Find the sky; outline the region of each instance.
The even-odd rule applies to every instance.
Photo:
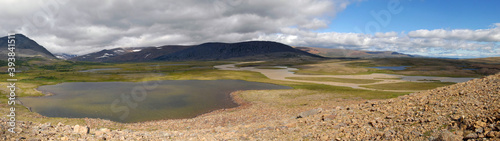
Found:
[[[24,34],[33,39],[53,53],[84,54],[119,47],[140,47],[170,45],[193,45],[208,42],[236,42],[258,40],[275,41],[294,46],[299,46],[379,51],[395,51],[408,54],[436,57],[461,58],[494,57],[500,56],[500,11],[498,7],[500,1],[494,0],[473,1],[469,0],[181,0],[65,0],[1,0],[0,5],[0,35],[14,32]]]

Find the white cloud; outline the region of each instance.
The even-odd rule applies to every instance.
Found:
[[[23,20],[10,20],[0,22],[0,35],[13,30],[25,34],[39,42],[52,52],[59,53],[63,52],[70,53],[76,52],[80,54],[111,47],[132,46],[158,46],[168,44],[194,44],[213,41],[226,42],[233,42],[249,40],[263,34],[272,34],[279,33],[280,29],[286,27],[297,27],[303,29],[318,29],[327,27],[327,19],[335,16],[337,11],[342,11],[350,1],[344,0],[254,0],[250,1],[240,0],[210,0],[206,1],[196,0],[185,0],[181,1],[175,0],[132,0],[128,1],[116,0],[101,1],[97,0],[46,0],[50,5],[34,2],[0,1],[0,13],[8,13],[0,15],[0,19],[25,19]]]
[[[314,18],[316,19],[314,19],[310,22],[300,26],[300,28],[309,29],[316,29],[327,28],[328,26],[327,22],[325,20],[321,20]]]
[[[440,53],[474,55],[480,53],[492,56],[500,56],[499,44],[500,40],[500,22],[489,29],[481,29],[475,30],[465,29],[445,30],[441,29],[412,31],[407,34],[403,33],[391,32],[370,34],[329,32],[321,33],[313,31],[318,29],[327,28],[330,21],[335,17],[337,13],[344,10],[353,0],[235,0],[141,0],[131,0],[127,1],[117,0],[46,0],[42,2],[33,2],[26,0],[2,0],[0,4],[0,18],[4,19],[0,24],[0,33],[5,35],[11,31],[16,31],[27,35],[46,47],[50,51],[56,53],[71,53],[82,54],[117,47],[144,46],[158,46],[170,44],[197,44],[207,42],[234,42],[250,40],[268,40],[281,42],[294,46],[307,46],[375,50],[389,50],[417,54],[439,56]],[[453,50],[464,50],[458,52]]]
[[[408,36],[415,38],[433,38],[461,40],[475,41],[484,42],[500,42],[500,24],[496,23],[496,27],[489,29],[480,29],[476,30],[464,29],[447,30],[441,29],[431,30],[427,30],[421,29],[423,30],[412,31],[408,33]]]
[[[383,37],[394,37],[398,35],[398,33],[396,32],[391,32],[381,33],[379,32],[374,34],[376,35],[374,36],[382,38]]]
[[[496,56],[500,56],[500,46],[496,39],[498,35],[496,34],[500,27],[496,24],[497,28],[474,30],[457,30],[445,31],[437,30],[432,32],[437,34],[422,34],[416,37],[416,33],[421,33],[422,30],[412,31],[408,34],[392,32],[382,33],[377,33],[374,35],[358,33],[341,33],[333,32],[317,33],[305,30],[285,28],[280,32],[284,34],[264,35],[253,39],[256,40],[269,40],[276,41],[296,46],[306,46],[330,48],[345,48],[362,50],[395,51],[405,53],[429,56],[444,57],[450,56],[457,57],[473,57]],[[467,31],[468,33],[462,36],[452,36],[448,34],[454,35],[462,31]],[[484,33],[490,33],[485,36]]]

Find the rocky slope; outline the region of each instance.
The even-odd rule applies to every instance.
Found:
[[[74,140],[78,139],[95,140],[184,140],[464,140],[500,140],[500,74],[490,76],[467,82],[403,96],[397,98],[384,100],[356,100],[352,101],[341,100],[337,103],[329,103],[310,109],[297,109],[286,111],[281,111],[259,103],[245,103],[237,110],[222,110],[190,119],[170,120],[130,124],[123,126],[128,130],[112,130],[105,128],[94,128],[98,125],[109,125],[113,122],[94,119],[86,119],[87,125],[82,126],[78,125],[73,126],[53,123],[38,124],[27,121],[20,121],[18,125],[20,134],[12,134],[5,132],[6,120],[3,116],[0,122],[3,128],[0,134],[0,140],[35,139],[46,140]]]

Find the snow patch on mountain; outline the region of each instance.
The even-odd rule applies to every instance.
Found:
[[[114,54],[110,54],[106,53],[102,56],[98,57],[96,57],[97,59],[102,58],[106,58],[112,56],[114,56]],[[116,52],[116,51],[115,50],[115,52]]]
[[[123,53],[125,53],[127,51],[120,49],[116,50],[113,51],[113,52],[118,54]]]

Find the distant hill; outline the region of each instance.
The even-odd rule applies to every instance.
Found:
[[[183,60],[263,60],[268,59],[291,58],[320,58],[320,56],[315,55],[299,50],[287,45],[275,42],[263,41],[248,41],[250,42],[230,43],[208,43],[202,44],[185,49],[175,53],[163,55],[155,59],[158,60],[168,60],[172,61]]]
[[[42,46],[37,43],[33,40],[29,38],[22,34],[16,34],[15,37],[15,43],[16,47],[15,51],[16,55],[16,59],[17,58],[40,57],[50,59],[56,59],[56,57],[50,52]],[[7,55],[9,51],[7,50],[8,46],[8,37],[6,36],[1,38],[0,39],[0,47],[2,48],[0,51],[0,59],[5,60],[7,60],[8,56]]]
[[[287,58],[297,58],[310,59],[315,58],[317,59],[322,57],[299,50],[287,45],[275,42],[263,41],[249,41],[251,42],[229,43],[207,43],[191,46],[168,45],[159,47],[150,47],[130,49],[131,48],[118,48],[109,50],[105,50],[76,57],[71,59],[77,61],[110,62],[127,62],[134,61],[138,62],[155,61],[187,61],[210,60],[261,60]]]
[[[358,50],[340,49],[321,48],[313,47],[296,47],[294,48],[299,49],[306,52],[318,55],[325,57],[344,57],[365,58],[381,58],[402,57],[417,57],[419,56],[410,55],[396,52],[388,51],[362,51]]]
[[[488,57],[486,58],[480,58],[464,59],[460,59],[463,60],[471,62],[480,63],[493,64],[500,65],[500,57]]]
[[[75,57],[69,59],[69,60],[78,61],[82,61],[101,62],[105,62],[112,59],[113,58],[130,53],[135,52],[141,51],[143,49],[141,48],[116,48],[112,49],[106,49],[96,52],[88,54]]]

